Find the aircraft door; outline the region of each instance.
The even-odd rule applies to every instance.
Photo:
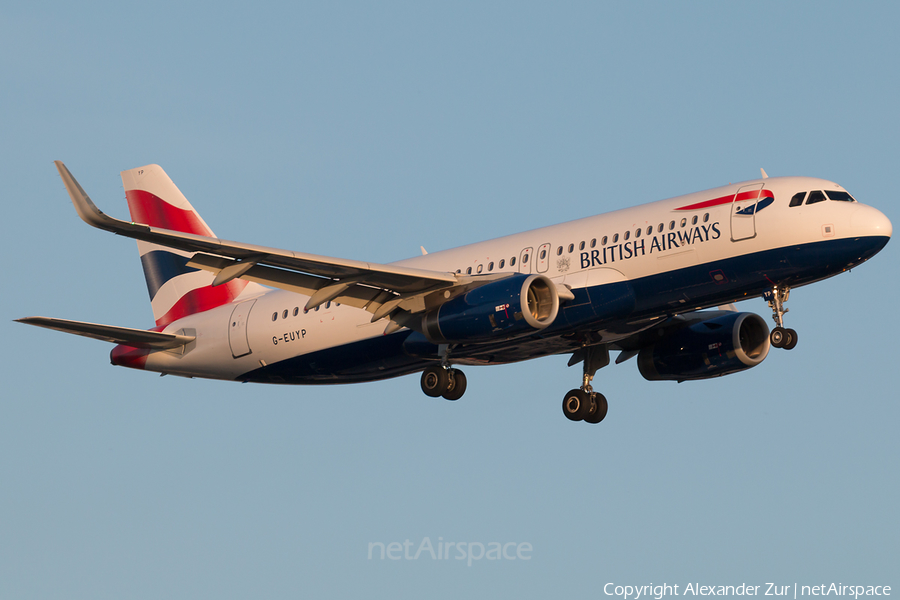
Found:
[[[549,267],[550,255],[550,244],[546,243],[541,245],[538,250],[536,265],[536,272],[543,273],[547,271]]]
[[[741,187],[733,197],[731,212],[731,240],[734,242],[749,239],[756,237],[755,223],[757,206],[764,184],[760,183]]]
[[[247,326],[249,314],[256,300],[248,300],[237,304],[233,310],[229,323],[228,336],[229,342],[233,357],[236,358],[247,355],[251,353],[247,332]]]
[[[520,255],[519,262],[519,272],[527,274],[531,272],[532,267],[531,263],[532,263],[531,257],[533,248],[529,247],[522,250]]]

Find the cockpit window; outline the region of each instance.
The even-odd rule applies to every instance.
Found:
[[[821,191],[811,191],[806,202],[807,206],[808,205],[820,202],[826,200],[825,194]]]
[[[855,200],[845,191],[829,191],[825,191],[829,199],[835,201],[845,201],[852,202]]]
[[[801,192],[794,195],[791,199],[789,206],[794,207],[802,205],[806,192]]]

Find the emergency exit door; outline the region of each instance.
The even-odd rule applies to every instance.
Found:
[[[248,336],[247,329],[248,320],[250,312],[256,300],[249,300],[236,305],[232,313],[229,323],[228,338],[233,357],[236,358],[247,355],[251,353]]]

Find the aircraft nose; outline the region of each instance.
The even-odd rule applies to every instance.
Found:
[[[870,206],[860,205],[856,209],[851,215],[850,224],[855,235],[883,237],[890,238],[892,234],[892,225],[889,219],[880,211]]]

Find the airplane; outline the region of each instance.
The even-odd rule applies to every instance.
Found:
[[[501,364],[570,353],[569,367],[582,362],[582,384],[563,396],[562,411],[569,420],[599,423],[608,413],[608,400],[591,386],[597,370],[610,364],[610,351],[617,351],[616,365],[635,357],[640,374],[649,381],[700,380],[740,372],[762,363],[771,348],[794,349],[799,334],[783,324],[791,289],[823,280],[858,266],[879,252],[891,238],[892,224],[879,210],[861,203],[835,182],[810,177],[770,177],[761,169],[761,178],[489,240],[386,264],[342,259],[218,239],[160,166],[149,165],[120,172],[132,220],[118,220],[100,211],[62,162],[54,162],[79,216],[94,227],[137,240],[156,326],[146,330],[43,317],[23,317],[20,322],[116,343],[109,357],[113,365],[180,376],[275,384],[335,384],[381,380],[421,372],[420,387],[427,396],[459,400],[468,385],[460,366]],[[770,331],[763,317],[751,312],[738,312],[732,303],[761,296],[768,302],[776,326]]]

